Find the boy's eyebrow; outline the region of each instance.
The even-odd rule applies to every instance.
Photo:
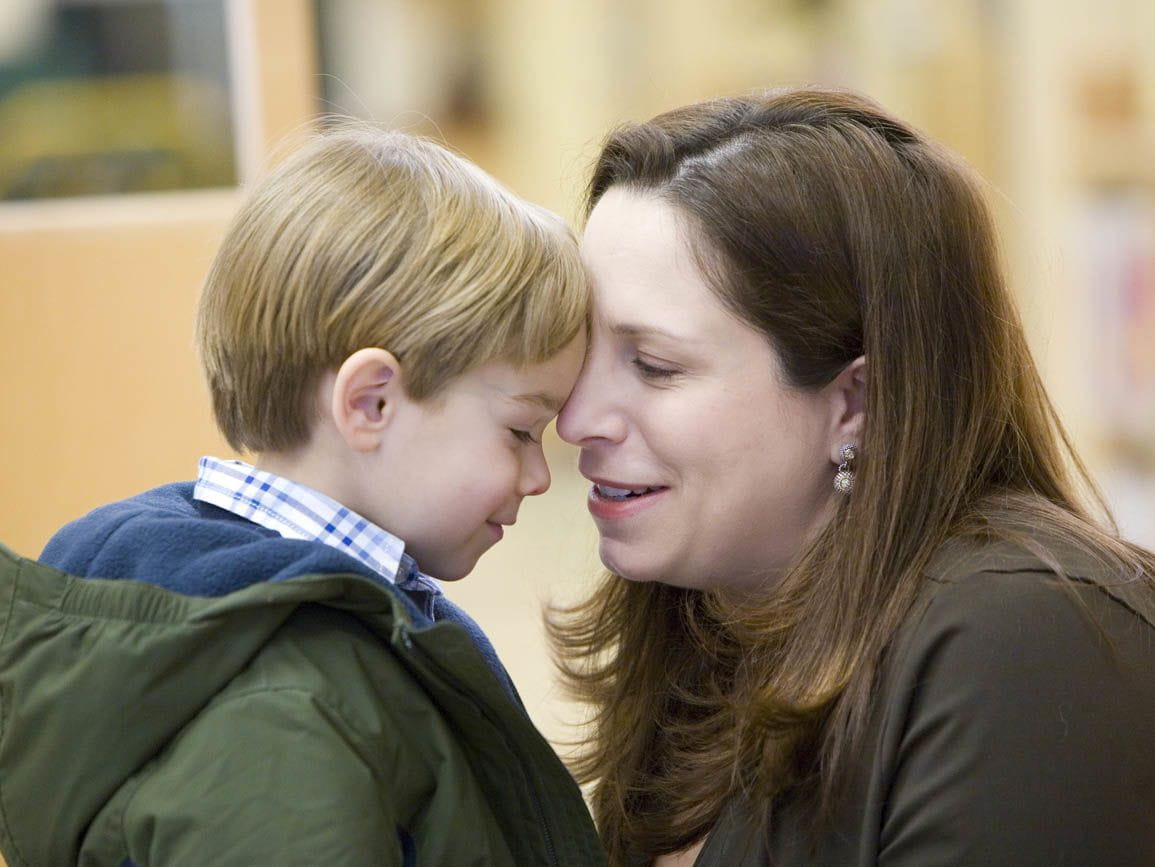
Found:
[[[517,402],[532,405],[548,411],[553,414],[557,414],[560,410],[565,400],[541,391],[534,392],[524,393],[512,395],[512,399]]]

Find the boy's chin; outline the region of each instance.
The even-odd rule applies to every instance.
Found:
[[[445,560],[430,565],[434,568],[428,567],[418,559],[418,567],[426,574],[440,581],[453,582],[461,580],[471,573],[475,568],[479,558],[475,558],[465,561],[459,559],[455,561]]]

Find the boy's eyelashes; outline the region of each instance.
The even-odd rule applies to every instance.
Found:
[[[509,428],[511,432],[518,441],[525,443],[539,443],[540,439],[534,437],[532,431],[515,428]]]

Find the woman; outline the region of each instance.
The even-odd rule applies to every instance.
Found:
[[[604,842],[617,865],[1155,865],[1155,556],[1122,540],[1083,505],[1092,487],[1043,389],[999,267],[991,221],[976,180],[958,160],[867,100],[841,92],[798,90],[697,104],[615,132],[603,147],[590,184],[584,254],[595,285],[596,312],[586,367],[557,424],[561,437],[579,446],[607,577],[590,599],[552,624],[564,673],[596,715],[578,774],[588,782]]]

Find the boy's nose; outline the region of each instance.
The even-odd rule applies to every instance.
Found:
[[[523,497],[543,494],[549,489],[551,482],[551,475],[542,449],[539,445],[522,463],[518,492]]]

